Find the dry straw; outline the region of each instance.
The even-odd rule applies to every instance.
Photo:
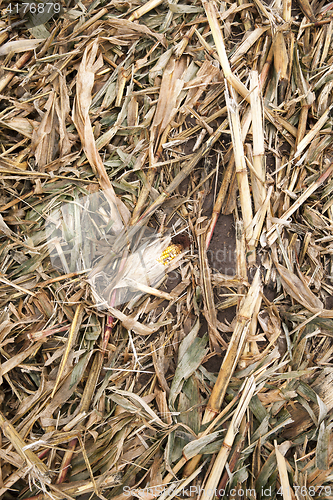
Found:
[[[214,488],[226,491],[224,497],[261,497],[268,488],[271,498],[329,497],[332,480],[333,452],[330,436],[332,425],[332,272],[333,183],[332,178],[332,5],[316,2],[238,2],[226,5],[212,0],[192,1],[78,2],[67,0],[58,16],[11,11],[2,2],[0,25],[0,386],[0,497],[8,500],[80,499],[87,496],[106,499],[169,499],[193,493],[204,500],[213,498]]]

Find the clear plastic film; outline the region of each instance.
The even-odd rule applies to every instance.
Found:
[[[52,265],[65,273],[87,271],[87,282],[91,287],[94,298],[99,308],[106,309],[109,305],[116,306],[135,301],[143,295],[161,283],[172,261],[180,260],[183,249],[181,245],[172,243],[170,235],[164,236],[150,228],[144,227],[131,227],[117,234],[113,232],[109,206],[105,191],[99,191],[86,196],[74,195],[70,198],[57,200],[51,209],[46,221],[46,230],[49,251]]]

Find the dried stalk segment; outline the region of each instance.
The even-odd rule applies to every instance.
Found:
[[[256,175],[251,175],[254,205],[257,212],[260,209],[266,197],[265,181],[266,181],[265,149],[264,140],[264,121],[260,95],[258,74],[256,71],[252,71],[250,77],[250,98],[252,122],[253,144],[253,168]]]
[[[246,296],[241,303],[237,317],[237,320],[227,351],[225,355],[216,381],[211,394],[204,414],[202,423],[206,424],[212,421],[220,411],[225,394],[230,380],[233,374],[239,360],[242,354],[251,320],[254,311],[258,300],[261,289],[260,276],[259,270],[257,270],[250,288]],[[196,467],[200,460],[201,454],[195,457],[186,465],[184,474],[187,476],[191,474]]]
[[[247,381],[243,390],[241,398],[232,419],[226,434],[221,448],[216,458],[209,476],[205,485],[205,491],[200,498],[207,500],[214,498],[214,493],[216,490],[221,476],[229,455],[232,446],[242,420],[255,390],[255,383],[253,377]]]
[[[296,146],[298,146],[303,139],[306,133],[307,119],[309,110],[314,100],[314,94],[310,90],[309,84],[306,80],[299,61],[299,51],[297,47],[295,47],[294,54],[294,72],[298,87],[302,92],[305,97],[302,99],[301,103],[302,105],[298,125],[296,140]]]
[[[247,332],[257,300],[259,300],[259,294],[261,289],[259,269],[256,273],[247,295],[243,301],[239,309],[238,318],[228,349],[220,369],[218,378],[215,384],[206,409],[203,419],[203,423],[210,422],[215,416],[221,407],[228,383],[236,367],[239,357],[241,356]]]
[[[225,77],[228,82],[238,93],[244,97],[248,95],[247,89],[239,79],[231,70],[226,52],[222,32],[218,20],[218,14],[215,2],[212,0],[202,0],[202,1],[212,33],[214,39],[220,62]]]
[[[288,81],[288,67],[289,63],[287,50],[285,42],[285,37],[283,31],[277,31],[275,35],[273,44],[274,48],[274,64],[275,70],[277,74],[279,82],[279,101],[283,102]]]
[[[144,2],[146,3],[141,7],[133,12],[130,16],[128,20],[131,21],[138,19],[147,13],[151,10],[159,6],[162,2],[162,0],[149,0],[148,2]]]
[[[241,127],[240,123],[238,107],[234,98],[230,98],[228,91],[226,89],[226,102],[227,106],[232,139],[236,173],[238,183],[241,206],[246,241],[247,243],[251,240],[252,234],[252,203],[248,179],[243,147]],[[253,253],[250,257],[250,262],[255,262],[254,248],[249,248],[249,251]]]

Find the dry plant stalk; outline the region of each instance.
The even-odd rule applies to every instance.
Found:
[[[294,51],[294,72],[298,87],[299,87],[302,93],[305,97],[301,101],[302,105],[298,124],[296,140],[296,147],[298,148],[299,144],[303,139],[306,133],[307,122],[308,114],[310,108],[313,103],[315,98],[314,93],[310,91],[310,87],[308,82],[306,80],[301,67],[299,59],[299,51],[297,46]]]
[[[248,344],[249,349],[248,350],[247,356],[249,356],[249,362],[251,362],[251,358],[255,357],[260,356],[260,351],[257,343],[255,339],[257,333],[258,323],[258,316],[260,312],[262,303],[262,298],[261,293],[256,303],[255,309],[254,310],[249,328],[248,336],[252,338],[252,339]],[[245,360],[246,364],[248,361],[246,358]]]
[[[308,18],[312,23],[316,23],[316,19],[314,15],[313,10],[308,0],[299,0],[299,4],[303,12]]]
[[[250,99],[252,122],[253,144],[253,168],[256,174],[255,176],[251,174],[252,187],[255,210],[258,211],[261,207],[266,197],[266,190],[265,186],[266,176],[265,153],[264,136],[264,117],[261,102],[261,98],[259,86],[258,71],[251,71],[250,76]]]
[[[101,8],[97,13],[84,23],[81,25],[77,25],[75,30],[75,34],[81,33],[81,32],[85,30],[91,26],[99,19],[108,13],[107,9],[105,8]]]
[[[236,367],[238,361],[241,355],[252,316],[261,291],[260,275],[260,271],[257,270],[250,288],[246,296],[241,303],[237,317],[238,317],[228,348],[227,352],[222,363],[217,380],[213,388],[203,419],[203,424],[211,421],[220,410],[229,381]]]
[[[242,82],[234,74],[231,70],[226,52],[222,32],[218,20],[218,14],[215,2],[211,0],[201,0],[204,7],[211,30],[214,40],[218,54],[221,66],[225,77],[228,82],[242,97],[248,96],[248,91]]]
[[[66,349],[63,355],[61,363],[57,374],[57,378],[52,392],[51,397],[54,397],[60,383],[65,367],[67,363],[69,354],[75,342],[77,333],[78,333],[81,323],[83,315],[83,308],[82,304],[79,304],[76,309],[73,321],[69,332],[67,344]]]
[[[216,381],[211,394],[203,417],[202,424],[206,424],[212,421],[220,411],[225,394],[230,380],[242,354],[251,320],[254,311],[261,291],[260,272],[261,271],[257,270],[248,293],[241,303],[237,316],[237,321],[227,351],[225,355]],[[201,454],[188,461],[184,470],[184,476],[190,475],[197,466],[201,458]]]
[[[248,273],[246,257],[246,245],[245,238],[244,225],[242,220],[236,222],[236,275],[241,276],[244,281],[247,281],[248,277],[247,273]]]
[[[285,41],[285,37],[284,33],[280,30],[275,33],[273,45],[274,49],[274,65],[279,81],[279,86],[278,90],[279,96],[279,101],[283,102],[285,95],[286,88],[288,83],[288,70],[289,60],[286,46]]]
[[[147,2],[141,7],[136,10],[129,16],[128,20],[131,21],[138,19],[155,8],[157,7],[161,4],[163,0],[150,0]]]
[[[8,85],[15,75],[17,70],[20,70],[31,58],[33,54],[33,51],[26,51],[14,65],[12,69],[14,71],[10,71],[3,76],[0,80],[0,92],[2,92],[5,88]]]
[[[255,247],[259,244],[260,236],[261,235],[263,226],[269,206],[273,190],[273,186],[270,186],[267,191],[267,195],[265,200],[253,219],[253,229],[252,238],[249,244]]]
[[[253,377],[250,377],[246,382],[242,392],[242,395],[227,431],[221,448],[216,458],[206,483],[204,486],[202,495],[200,496],[200,500],[212,500],[215,495],[214,493],[217,487],[227,460],[236,435],[238,433],[239,427],[247,409],[249,403],[254,393],[256,387],[255,382]]]
[[[228,90],[226,89],[225,97],[228,110],[228,114],[232,140],[235,165],[240,197],[242,216],[244,224],[245,238],[248,245],[252,237],[252,222],[253,218],[252,213],[252,203],[245,160],[242,138],[242,134],[238,108],[237,104],[234,98],[230,98]],[[255,263],[255,251],[254,247],[249,247],[250,256],[249,257],[249,263]]]
[[[283,500],[292,500],[293,496],[292,493],[292,489],[289,482],[287,467],[286,461],[284,457],[278,448],[276,440],[274,440],[275,451],[281,484],[281,488],[283,497]]]
[[[283,0],[283,14],[282,14],[284,21],[289,22],[291,18],[291,13],[292,1],[290,0]]]

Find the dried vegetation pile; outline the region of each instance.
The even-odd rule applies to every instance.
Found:
[[[8,13],[8,3],[0,0],[0,182],[0,302],[1,406],[0,495],[6,499],[138,498],[167,500],[189,494],[211,500],[217,487],[225,498],[333,498],[332,394],[333,314],[331,297],[333,269],[332,138],[332,4],[313,0],[261,2],[185,1],[62,1],[62,11],[47,20],[23,11]],[[234,215],[236,260],[233,276],[223,274],[208,257],[210,245],[221,231],[221,218],[230,213]],[[142,243],[152,269],[150,280],[142,281],[143,270],[130,252]],[[64,206],[70,207],[55,221],[61,236],[47,235],[46,220]],[[162,237],[145,240],[148,229]],[[156,270],[162,267],[170,273],[164,277]],[[167,246],[170,258],[159,255]]]

